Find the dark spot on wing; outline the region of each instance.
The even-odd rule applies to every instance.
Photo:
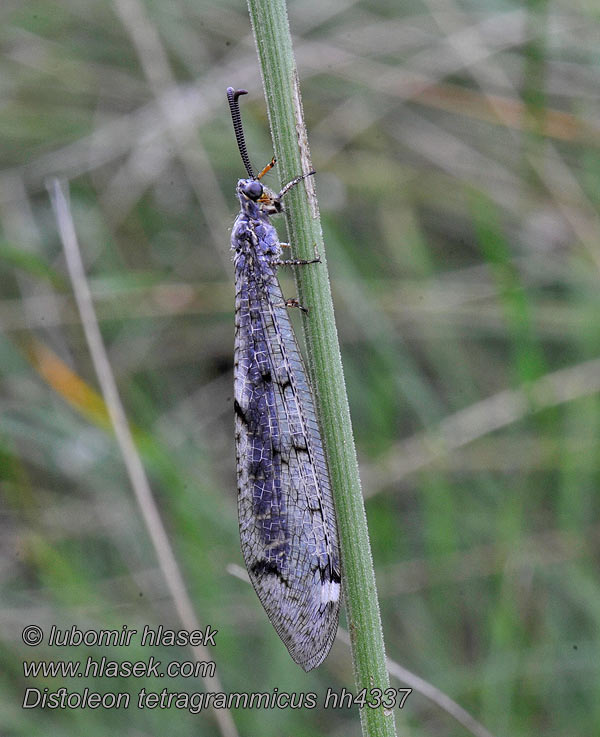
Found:
[[[246,415],[237,400],[238,399],[234,399],[233,405],[235,414],[239,417],[243,424],[247,426],[249,424],[248,419]]]
[[[282,572],[276,563],[276,562],[263,559],[256,561],[251,567],[250,571],[257,577],[272,575],[278,578],[284,585],[289,586],[287,579],[283,576]]]

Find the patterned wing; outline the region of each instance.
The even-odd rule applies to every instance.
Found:
[[[252,583],[272,623],[295,661],[307,671],[319,665],[327,655],[336,633],[340,601],[340,569],[337,533],[329,478],[314,408],[314,402],[278,282],[274,274],[264,274],[257,280],[248,280],[240,273],[237,282],[235,362],[236,366],[235,397],[239,516],[242,551]]]

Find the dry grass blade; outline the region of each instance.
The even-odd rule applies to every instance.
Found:
[[[505,390],[478,402],[445,418],[436,428],[404,440],[388,454],[387,459],[378,465],[378,471],[373,471],[368,475],[373,488],[379,488],[382,483],[396,482],[434,462],[440,456],[462,447],[490,433],[523,419],[527,414],[597,393],[600,389],[600,359],[594,359],[582,364],[557,371],[542,377],[526,389]]]
[[[442,691],[423,679],[387,657],[386,661],[389,674],[406,684],[415,691],[419,693],[443,710],[466,728],[476,737],[494,737],[494,735],[481,724],[468,712]],[[250,584],[247,572],[240,566],[232,564],[226,568],[230,574]],[[344,628],[340,627],[337,633],[337,639],[349,646],[350,642],[349,634]]]
[[[72,218],[67,199],[58,180],[54,179],[50,184],[50,193],[71,281],[87,342],[98,379],[116,437],[136,499],[175,607],[179,619],[184,628],[189,631],[200,629],[200,622],[195,612],[154,498],[139,454],[134,443],[97,321]],[[229,710],[212,709],[223,737],[237,737],[237,731]],[[209,661],[213,658],[204,646],[195,646],[190,648],[198,661]],[[218,676],[202,677],[208,691],[223,691]]]

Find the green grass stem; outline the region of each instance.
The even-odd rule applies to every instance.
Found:
[[[323,262],[313,267],[297,269],[297,284],[300,301],[311,309],[304,322],[309,372],[313,383],[334,492],[341,544],[345,597],[357,689],[389,688],[389,679],[385,663],[385,653],[372,558],[335,321],[321,228],[313,178],[308,178],[305,184],[292,189],[286,197],[286,215],[289,237],[295,258],[312,258],[315,245]],[[261,68],[275,151],[282,183],[312,170],[285,2],[281,0],[248,0]],[[396,734],[394,713],[383,709],[366,707],[360,711],[363,735],[373,737],[391,737]]]

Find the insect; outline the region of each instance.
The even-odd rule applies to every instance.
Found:
[[[227,93],[238,147],[249,178],[238,180],[236,192],[241,208],[232,230],[231,241],[235,271],[236,306],[234,376],[234,398],[239,520],[241,546],[249,577],[269,618],[295,662],[307,671],[319,665],[329,652],[337,630],[341,590],[341,576],[338,539],[330,480],[309,382],[287,312],[288,306],[299,306],[296,300],[285,301],[276,275],[277,266],[315,263],[320,260],[281,260],[282,246],[269,217],[282,211],[282,197],[308,175],[295,177],[277,195],[258,180],[275,164],[275,159],[256,176],[248,158],[237,97],[248,92],[228,87]]]

